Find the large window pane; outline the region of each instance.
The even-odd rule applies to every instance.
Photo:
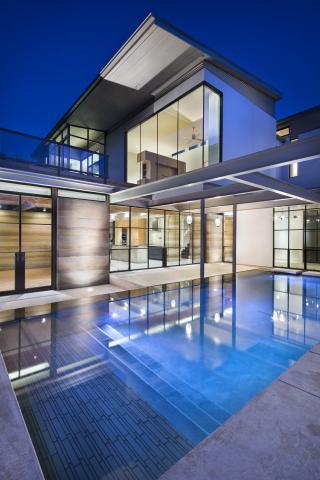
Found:
[[[274,254],[274,263],[276,267],[282,267],[287,268],[288,266],[288,250],[285,250],[275,249]]]
[[[141,124],[141,152],[140,156],[141,168],[141,183],[146,183],[157,179],[157,115],[153,115],[150,119],[146,121]]]
[[[124,248],[120,249],[112,248],[110,255],[110,270],[111,272],[120,271],[125,271],[129,270],[129,250],[128,248]]]
[[[140,183],[141,176],[140,165],[140,125],[127,132],[127,182],[131,183],[136,184]]]
[[[4,193],[0,193],[0,223],[4,222],[7,223],[19,223],[19,196]]]
[[[274,229],[277,230],[287,230],[288,228],[288,210],[287,208],[282,210],[275,209],[274,220]]]
[[[51,224],[51,208],[52,203],[50,198],[35,197],[27,196],[22,196],[21,201],[21,208],[22,212],[21,215],[21,219],[22,223],[39,224]]]
[[[303,249],[303,230],[290,230],[289,235],[289,248],[292,249]],[[277,234],[281,233],[285,233],[283,232],[276,232]]]
[[[302,210],[291,210],[290,213],[290,229],[303,229],[304,227],[304,211]]]
[[[213,91],[209,87],[205,86],[204,89],[204,166],[206,166],[220,162],[220,95]]]
[[[178,158],[179,164],[184,171],[190,171],[202,167],[203,163],[203,85],[179,100],[178,134]]]
[[[131,270],[140,269],[144,269],[148,268],[148,252],[147,248],[138,247],[136,248],[131,248],[130,254],[131,264]]]
[[[290,268],[295,268],[300,269],[304,268],[303,251],[304,250],[290,250],[289,257],[290,264]]]
[[[288,248],[288,231],[286,230],[282,231],[275,231],[274,234],[274,247],[276,248],[285,249],[283,248]]]
[[[185,172],[185,167],[183,163],[179,163],[177,158],[178,150],[177,140],[178,102],[175,103],[158,113],[158,174],[157,172],[158,179],[165,178]]]

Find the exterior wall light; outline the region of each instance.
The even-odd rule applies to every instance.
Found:
[[[215,219],[215,225],[216,227],[220,227],[221,225],[221,220],[220,216],[217,216]]]
[[[186,218],[186,221],[188,225],[191,225],[193,220],[192,217],[192,215],[188,215]]]

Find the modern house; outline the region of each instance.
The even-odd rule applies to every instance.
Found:
[[[64,289],[109,283],[109,273],[199,264],[199,276],[205,276],[205,265],[228,261],[234,272],[237,264],[307,270],[320,270],[320,237],[319,192],[320,120],[319,107],[276,122],[274,105],[281,97],[279,92],[226,58],[157,17],[150,15],[111,59],[80,97],[48,134],[45,140],[3,129],[0,133],[0,293],[31,291],[35,289]]]

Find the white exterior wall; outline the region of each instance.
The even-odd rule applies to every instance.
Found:
[[[223,137],[222,159],[227,160],[269,148],[277,145],[276,134],[276,121],[274,117],[274,101],[245,84],[217,69],[212,68],[205,70],[205,80],[223,93],[223,127],[222,131]]]
[[[273,267],[273,208],[266,208],[264,209],[257,209],[238,211],[237,218],[237,263],[241,264],[257,266]]]

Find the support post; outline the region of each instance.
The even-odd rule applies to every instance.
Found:
[[[206,245],[206,225],[205,204],[205,199],[201,199],[200,202],[200,280],[202,284],[205,277],[205,267]]]
[[[234,276],[236,275],[237,259],[237,204],[233,204],[233,233],[232,252],[232,275]]]

